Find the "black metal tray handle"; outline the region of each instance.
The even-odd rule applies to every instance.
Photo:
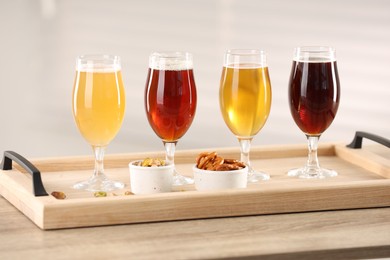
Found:
[[[353,140],[347,147],[355,149],[361,148],[362,146],[362,142],[363,138],[366,138],[381,144],[385,146],[390,148],[390,140],[380,136],[373,134],[365,132],[359,131],[357,131]]]
[[[33,192],[35,196],[48,196],[47,192],[46,192],[42,182],[40,171],[30,162],[25,158],[17,153],[12,151],[6,151],[5,150],[4,155],[2,162],[0,166],[2,170],[11,170],[12,168],[12,161],[16,162],[19,165],[32,175],[33,185]]]

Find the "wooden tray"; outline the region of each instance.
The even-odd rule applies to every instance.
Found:
[[[319,157],[321,165],[338,171],[339,177],[321,180],[306,180],[287,177],[286,173],[288,169],[301,166],[306,162],[307,149],[305,145],[254,147],[251,152],[251,159],[255,168],[268,172],[271,176],[271,180],[255,184],[249,184],[249,188],[208,192],[195,191],[193,185],[182,186],[173,192],[148,195],[122,195],[125,190],[129,190],[129,178],[128,163],[133,160],[164,155],[160,153],[147,153],[108,155],[105,159],[106,172],[110,178],[124,181],[127,185],[127,189],[115,192],[118,196],[108,193],[108,197],[94,197],[92,192],[72,190],[71,185],[90,176],[93,166],[92,157],[76,157],[41,159],[31,161],[41,172],[43,183],[47,192],[64,191],[68,197],[64,200],[59,200],[50,195],[37,197],[32,194],[32,184],[31,177],[16,165],[12,170],[0,171],[0,194],[42,229],[53,229],[163,221],[267,214],[344,209],[383,207],[390,207],[390,149],[380,145],[370,145],[360,149],[347,148],[344,144],[322,144],[319,148]],[[176,167],[181,174],[191,176],[191,168],[197,155],[206,150],[196,150],[178,151],[176,155]],[[239,148],[225,149],[213,149],[226,158],[239,158]]]

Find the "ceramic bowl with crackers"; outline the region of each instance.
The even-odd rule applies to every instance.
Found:
[[[221,157],[215,152],[210,153],[206,152],[199,155],[196,160],[197,163],[193,166],[193,170],[195,185],[196,190],[201,191],[208,191],[228,189],[245,188],[247,187],[247,182],[248,168],[241,162],[236,160],[230,159],[225,159]]]

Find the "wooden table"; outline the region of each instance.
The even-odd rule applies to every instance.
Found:
[[[169,222],[123,225],[100,227],[43,231],[37,227],[26,217],[0,196],[0,259],[79,259],[83,258],[94,259],[124,258],[129,259],[200,259],[229,258],[250,259],[262,256],[268,259],[335,259],[377,258],[390,257],[390,208],[367,209],[272,215]]]

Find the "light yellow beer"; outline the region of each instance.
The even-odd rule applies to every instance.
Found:
[[[121,74],[120,70],[111,69],[113,70],[89,71],[76,71],[76,77],[73,92],[73,111],[76,123],[83,137],[93,146],[107,146],[110,141],[116,136],[122,124],[125,111],[125,93]]]
[[[268,67],[261,67],[255,64],[235,64],[231,66],[223,66],[219,96],[220,100],[220,108],[225,122],[231,131],[239,138],[251,138],[257,134],[264,125],[269,115],[270,111],[272,94],[270,80],[268,71]]]

